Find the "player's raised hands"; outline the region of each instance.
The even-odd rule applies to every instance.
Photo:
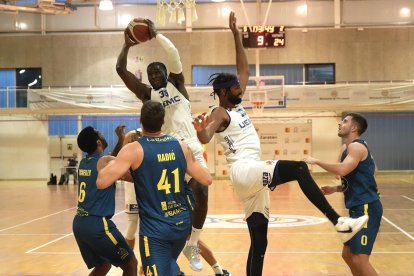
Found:
[[[158,32],[155,26],[154,22],[149,19],[145,19],[145,24],[146,22],[149,28],[150,38],[151,39],[152,39],[156,37],[156,35]]]
[[[237,23],[237,19],[234,12],[232,12],[234,11],[230,12],[229,19],[229,27],[232,31],[234,34],[234,32],[238,32]]]
[[[207,114],[205,113],[201,113],[203,114],[199,115],[193,119],[193,124],[197,132],[204,130],[207,126],[208,125],[208,121],[209,117],[205,115]]]
[[[136,42],[130,38],[130,36],[128,34],[127,29],[125,29],[124,32],[125,45],[129,47],[131,47],[137,44],[139,43],[137,42]]]
[[[126,125],[121,125],[123,124],[119,125],[116,127],[115,132],[119,139],[120,138],[124,138],[125,136],[125,131]]]

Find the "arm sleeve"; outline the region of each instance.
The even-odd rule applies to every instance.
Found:
[[[174,44],[166,37],[163,35],[158,33],[156,36],[156,39],[167,53],[168,57],[168,69],[169,69],[171,73],[178,74],[182,73],[182,65],[178,51]]]

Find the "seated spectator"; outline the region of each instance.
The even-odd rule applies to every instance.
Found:
[[[76,186],[77,182],[77,168],[75,168],[78,164],[77,157],[77,153],[73,153],[73,157],[68,159],[67,167],[65,170],[65,184],[68,184],[69,180],[69,176],[70,174],[74,175],[74,183]]]

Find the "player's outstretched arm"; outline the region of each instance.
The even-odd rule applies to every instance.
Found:
[[[166,52],[168,61],[167,66],[169,73],[168,79],[180,92],[186,99],[190,99],[188,93],[185,87],[185,79],[183,73],[182,74],[183,69],[178,50],[174,44],[167,37],[160,33],[156,30],[153,22],[149,20],[146,20],[150,30],[150,34],[154,32],[156,40]]]
[[[210,173],[207,168],[203,167],[195,158],[191,150],[188,146],[187,144],[180,142],[181,147],[185,156],[187,163],[187,173],[192,177],[198,182],[204,185],[211,185],[212,183],[212,177]]]
[[[348,146],[347,151],[348,153],[346,158],[342,162],[338,163],[328,163],[312,157],[308,157],[303,160],[309,164],[314,164],[319,166],[325,170],[336,175],[343,176],[348,174],[355,169],[360,161],[364,159],[364,156],[367,152],[365,147],[359,143],[352,143]]]
[[[127,29],[124,32],[124,37],[125,41],[122,48],[117,60],[116,69],[117,73],[121,78],[128,89],[132,92],[143,102],[150,99],[150,93],[151,89],[148,85],[144,84],[131,72],[127,70],[127,59],[129,48],[137,44],[138,44],[130,39],[127,33]]]
[[[229,27],[231,30],[233,34],[235,44],[236,56],[236,64],[238,77],[240,82],[240,86],[243,92],[243,94],[246,90],[247,85],[249,78],[250,75],[249,68],[247,57],[243,47],[241,39],[239,30],[237,26],[237,20],[234,12],[231,12],[229,16]]]

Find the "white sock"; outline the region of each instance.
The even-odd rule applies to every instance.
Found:
[[[223,271],[219,263],[217,261],[217,263],[211,266],[215,274],[223,274]]]
[[[191,235],[189,241],[188,240],[188,245],[193,246],[197,246],[198,240],[199,240],[202,229],[199,229],[192,227]]]

